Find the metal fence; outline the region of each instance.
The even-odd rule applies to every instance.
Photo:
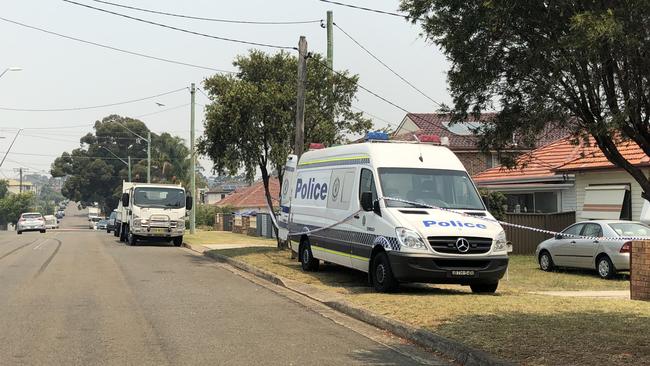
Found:
[[[275,237],[272,220],[269,214],[259,213],[257,214],[256,225],[257,225],[256,230],[257,236],[268,238],[273,238]]]
[[[535,213],[511,213],[505,214],[503,221],[510,223],[548,230],[555,231],[560,231],[575,222],[575,212],[566,212],[562,213],[543,214]],[[523,229],[508,227],[504,227],[508,239],[513,245],[513,254],[533,254],[538,244],[543,241],[551,237],[550,235]]]
[[[226,231],[232,231],[233,221],[233,215],[231,214],[224,214],[223,217],[224,222],[223,223],[223,230]]]

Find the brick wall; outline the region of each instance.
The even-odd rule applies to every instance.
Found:
[[[488,161],[491,160],[491,156],[481,152],[459,152],[455,151],[456,155],[462,163],[468,172],[470,176],[472,176],[489,168]]]
[[[633,241],[630,257],[630,263],[631,285],[630,284],[631,298],[634,300],[641,300],[650,301],[650,241]]]

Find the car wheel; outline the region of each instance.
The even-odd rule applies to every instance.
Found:
[[[46,230],[40,230],[40,233],[46,233]]]
[[[182,245],[183,241],[183,237],[181,236],[179,237],[177,237],[173,238],[173,242],[174,246],[179,247]]]
[[[22,231],[17,231],[17,234],[20,235],[22,234]]]
[[[394,278],[388,257],[385,252],[380,252],[373,258],[372,265],[372,280],[374,289],[379,292],[385,293],[394,291],[398,288],[399,282]]]
[[[600,277],[604,279],[611,279],[615,275],[616,271],[613,264],[610,259],[607,255],[601,255],[596,262],[596,269]]]
[[[300,247],[300,258],[302,269],[305,271],[317,271],[319,267],[319,260],[313,257],[313,255],[310,244],[308,239],[305,239]]]
[[[498,285],[498,282],[494,283],[472,283],[471,282],[470,287],[473,293],[495,293],[497,289]]]
[[[137,244],[137,239],[135,235],[130,232],[129,232],[127,237],[127,241],[130,246],[136,246]]]
[[[541,270],[546,271],[548,272],[553,270],[554,268],[554,264],[551,256],[549,252],[545,250],[540,253],[538,260],[539,264]]]

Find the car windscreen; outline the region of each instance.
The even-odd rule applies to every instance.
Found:
[[[462,171],[435,169],[403,168],[378,168],[379,178],[384,197],[394,198],[398,200],[386,200],[387,207],[412,207],[417,205],[399,201],[400,199],[432,206],[454,209],[485,210],[484,205],[475,187],[466,172]]]
[[[174,188],[148,187],[139,187],[134,190],[134,205],[141,207],[177,208],[185,207],[185,194],[182,189]]]
[[[629,222],[631,223],[613,223],[607,224],[620,236],[650,236],[650,227],[646,225],[639,223],[635,223]]]
[[[23,213],[22,218],[27,219],[37,219],[42,218],[42,215],[40,214],[24,214]]]
[[[112,212],[109,217],[109,219],[115,219],[117,214],[116,212]]]

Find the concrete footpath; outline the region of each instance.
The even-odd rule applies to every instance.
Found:
[[[439,336],[431,332],[369,311],[349,303],[338,294],[318,289],[313,286],[300,282],[288,279],[258,268],[246,263],[220,254],[211,248],[203,245],[195,245],[184,243],[185,247],[220,262],[228,264],[240,270],[247,272],[272,283],[286,288],[363,322],[388,331],[398,336],[451,358],[463,365],[474,366],[501,365],[515,365],[512,362],[500,359],[492,355],[459,342]]]

